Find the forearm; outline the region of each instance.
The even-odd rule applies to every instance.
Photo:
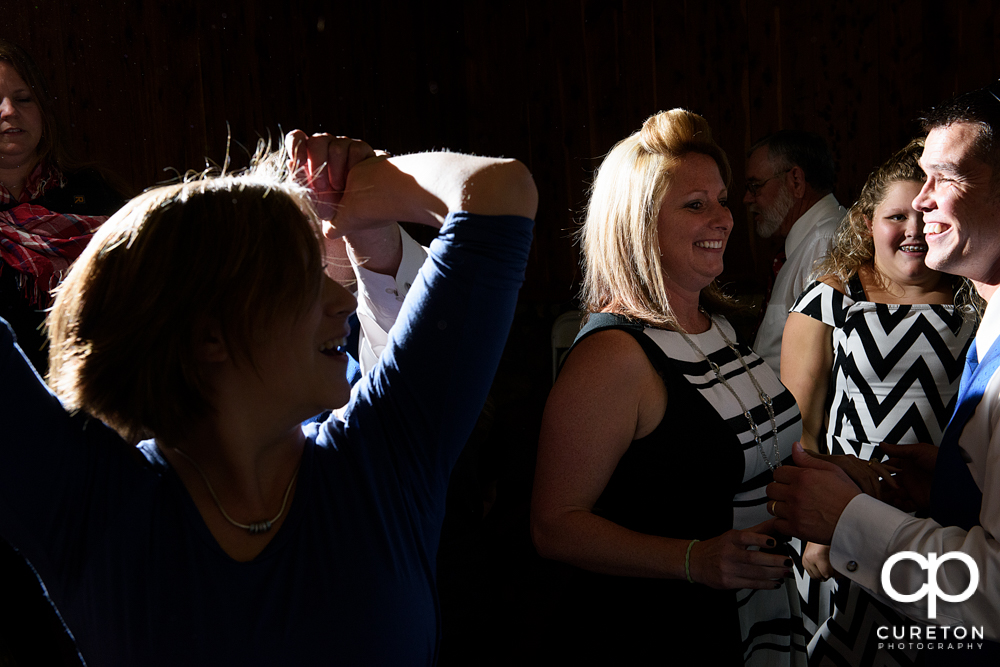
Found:
[[[1000,545],[979,525],[968,532],[956,527],[943,527],[929,519],[917,519],[865,495],[859,495],[844,511],[834,533],[830,556],[833,567],[877,595],[882,601],[914,619],[944,625],[983,626],[987,639],[1000,639],[1000,619],[995,585],[1000,578]],[[976,562],[980,577],[979,589],[964,602],[951,603],[937,599],[937,620],[928,619],[927,597],[912,603],[903,603],[893,600],[881,585],[882,566],[889,557],[904,551],[913,551],[925,557],[932,551],[940,556],[956,550],[971,556]],[[928,571],[918,568],[913,561],[904,561],[893,568],[894,588],[903,593],[915,590],[927,581]],[[955,594],[963,592],[968,571],[963,564],[950,563],[938,570],[938,584],[945,593]],[[905,583],[898,576],[908,579]]]
[[[821,449],[821,437],[825,432],[826,423],[825,404],[825,397],[826,377],[814,377],[809,383],[797,385],[788,379],[782,381],[795,397],[799,408],[802,420],[802,433],[800,442],[805,450],[820,454]],[[792,375],[795,369],[793,363],[783,363],[786,378]],[[784,362],[789,362],[787,355],[783,354]]]
[[[782,382],[793,394],[801,414],[803,431],[801,441],[804,448],[810,451],[819,452],[819,440],[825,429],[826,423],[825,404],[833,361],[832,327],[801,313],[793,312],[788,315],[783,334],[781,353]]]
[[[403,248],[400,227],[394,223],[383,227],[353,232],[344,238],[353,264],[362,266],[369,271],[388,276],[395,276],[400,267],[403,256]]]
[[[551,520],[533,516],[531,526],[532,537],[539,554],[546,558],[568,563],[582,569],[609,575],[652,578],[685,579],[685,558],[691,539],[653,536],[632,531],[583,509],[563,512]]]
[[[819,441],[815,434],[807,430],[804,425],[800,442],[805,450],[814,453],[820,453]]]
[[[399,220],[440,227],[448,212],[463,211],[484,215],[515,215],[533,218],[537,207],[537,191],[526,167],[516,160],[489,158],[442,152],[414,154],[387,159],[377,158],[366,160],[351,169],[338,218],[344,214],[357,219],[380,221]]]
[[[349,256],[349,251],[343,237],[324,239],[324,253],[325,273],[332,279],[342,284],[352,283],[355,279],[355,274]]]

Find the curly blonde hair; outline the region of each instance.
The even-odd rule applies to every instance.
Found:
[[[884,285],[884,276],[876,269],[874,261],[875,252],[873,237],[868,225],[874,219],[875,209],[884,201],[893,183],[909,181],[922,184],[927,178],[918,161],[924,149],[925,139],[920,137],[912,140],[873,172],[869,176],[858,199],[840,224],[835,236],[832,249],[815,271],[817,276],[834,275],[845,285],[864,267],[870,269],[874,278]],[[981,312],[983,303],[969,280],[954,276],[953,285],[955,305]]]
[[[613,312],[659,327],[679,328],[664,287],[657,220],[664,196],[671,184],[673,172],[682,157],[691,153],[707,155],[715,161],[728,188],[731,178],[731,169],[725,153],[714,141],[707,121],[699,115],[683,109],[673,109],[652,116],[645,121],[641,130],[616,144],[599,167],[593,183],[585,221],[578,233],[583,253],[582,265],[584,277],[580,300],[587,312]],[[734,302],[722,294],[714,281],[701,295],[702,304],[722,313],[733,310]]]
[[[927,178],[917,162],[924,148],[924,138],[916,138],[870,174],[858,199],[838,227],[831,250],[817,270],[818,275],[832,274],[846,284],[863,267],[874,269],[874,241],[867,224],[873,219],[875,210],[884,200],[891,186],[900,181],[922,182]]]

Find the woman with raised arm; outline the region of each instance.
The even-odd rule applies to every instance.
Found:
[[[537,195],[530,174],[516,161],[439,153],[372,159],[370,149],[324,135],[289,137],[319,205],[333,219],[324,227],[334,236],[400,219],[441,227],[382,357],[343,418],[301,426],[302,421],[347,399],[345,321],[355,305],[352,295],[324,275],[320,225],[305,190],[261,167],[248,173],[157,188],[137,198],[103,226],[61,287],[50,320],[52,339],[50,382],[61,402],[38,381],[4,327],[0,327],[0,412],[6,428],[0,449],[0,530],[35,565],[89,665],[433,664],[437,654],[435,559],[448,475],[482,404],[505,341],[528,254]]]
[[[704,118],[679,108],[648,118],[640,131],[616,144],[598,170],[581,234],[584,271],[583,303],[589,317],[562,369],[545,407],[532,503],[532,536],[540,555],[578,567],[564,644],[585,660],[614,660],[618,664],[644,664],[682,646],[709,664],[805,664],[789,557],[772,537],[764,490],[775,469],[787,461],[801,430],[795,401],[761,359],[739,340],[723,314],[733,306],[715,287],[733,221],[728,205],[729,164]]]
[[[915,139],[870,175],[860,196],[839,228],[831,251],[818,270],[819,280],[808,286],[794,304],[785,327],[782,346],[782,378],[798,402],[803,418],[802,444],[807,450],[828,454],[869,493],[880,495],[879,476],[889,480],[891,470],[880,465],[884,454],[895,455],[901,445],[925,447],[938,444],[952,412],[967,351],[978,323],[968,281],[928,269],[924,262],[927,249],[923,229],[923,215],[911,205],[926,179],[918,163],[924,139]],[[815,583],[809,597],[824,601],[835,591],[833,617],[823,622],[830,610],[821,610],[811,663],[857,661],[857,656],[866,655],[865,665],[911,664],[917,653],[874,648],[883,643],[873,634],[876,626],[908,623],[855,586],[830,584],[824,594]],[[802,561],[807,574],[822,582],[836,575],[829,562],[829,546],[806,544]]]

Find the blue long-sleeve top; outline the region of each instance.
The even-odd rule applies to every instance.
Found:
[[[343,422],[333,419],[303,427],[307,437],[294,498],[285,522],[268,546],[252,562],[235,562],[216,543],[178,476],[151,440],[131,448],[97,419],[69,415],[28,365],[5,322],[0,328],[0,523],[0,533],[29,559],[41,578],[88,665],[381,665],[434,664],[440,627],[435,583],[435,562],[449,473],[484,402],[509,330],[530,247],[532,221],[516,217],[485,217],[457,212],[449,216],[413,286],[378,366],[366,377]]]

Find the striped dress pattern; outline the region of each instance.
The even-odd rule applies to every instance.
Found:
[[[738,400],[718,379],[709,361],[718,365],[724,378],[738,395],[756,423],[762,440],[764,453],[773,465],[776,459],[769,415],[739,357],[727,344],[719,330],[731,341],[737,341],[735,331],[725,318],[715,316],[715,326],[703,333],[688,336],[707,358],[689,345],[678,332],[649,328],[644,331],[670,359],[672,364],[707,401],[737,436],[742,448],[745,473],[733,499],[733,527],[739,529],[750,528],[771,518],[766,509],[767,499],[765,486],[773,480],[773,473],[754,440],[750,425]],[[736,590],[745,662],[746,666],[806,665],[806,638],[799,611],[799,596],[794,580],[786,580],[785,585],[775,590]],[[791,445],[801,437],[801,419],[793,396],[783,386],[770,368],[748,346],[736,344],[760,388],[772,398],[778,439],[778,457],[784,464],[791,464]]]
[[[832,326],[834,359],[827,396],[828,425],[825,442],[829,453],[854,455],[863,459],[882,458],[879,442],[902,444],[926,442],[938,445],[953,410],[966,355],[978,322],[952,305],[926,304],[884,304],[867,301],[857,275],[847,284],[847,295],[818,280],[807,287],[791,309]],[[831,581],[803,586],[803,609],[807,629],[820,624],[810,643],[810,665],[911,665],[915,655],[876,649],[879,642],[874,633],[878,626],[908,623],[857,587]]]

